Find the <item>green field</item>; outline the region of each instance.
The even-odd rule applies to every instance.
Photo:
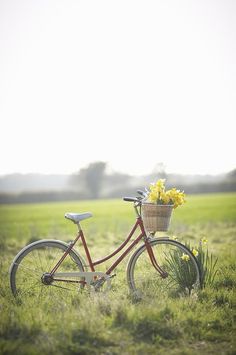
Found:
[[[107,254],[122,241],[131,228],[135,218],[132,204],[118,200],[91,201],[16,205],[0,205],[0,248],[1,258],[0,315],[0,354],[147,354],[236,354],[236,314],[235,310],[236,304],[235,290],[236,286],[236,194],[189,195],[186,205],[175,210],[172,219],[171,227],[167,234],[171,237],[175,235],[180,241],[190,243],[194,247],[203,238],[208,239],[208,249],[218,260],[217,266],[218,270],[214,283],[199,292],[197,296],[177,298],[163,299],[161,293],[158,299],[152,299],[146,302],[135,303],[129,295],[125,277],[126,258],[116,271],[116,276],[112,281],[112,290],[107,294],[96,294],[90,295],[86,292],[76,295],[69,295],[67,299],[58,299],[48,298],[40,301],[33,299],[27,302],[20,302],[12,296],[9,287],[8,269],[16,253],[28,243],[44,238],[53,238],[68,241],[73,239],[77,232],[74,224],[64,218],[64,212],[93,212],[93,218],[84,221],[82,225],[94,259]],[[104,267],[98,269],[104,271]]]

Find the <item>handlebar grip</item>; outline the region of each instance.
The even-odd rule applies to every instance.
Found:
[[[130,197],[123,197],[123,200],[129,202],[138,202],[140,201],[136,198]]]

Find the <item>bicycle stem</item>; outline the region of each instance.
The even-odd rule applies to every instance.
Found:
[[[141,215],[141,203],[139,202],[135,202],[134,205],[134,209],[137,217],[140,217]],[[138,206],[140,209],[140,211],[138,211]]]

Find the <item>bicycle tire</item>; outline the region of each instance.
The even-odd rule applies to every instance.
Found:
[[[66,290],[78,290],[79,284],[74,284],[68,285],[63,282],[54,282],[50,285],[46,285],[43,283],[41,278],[44,273],[50,272],[68,247],[68,244],[58,240],[39,240],[28,245],[19,252],[14,259],[10,268],[10,287],[14,296],[42,296],[45,294],[49,294],[53,296],[57,293],[61,295]],[[62,272],[65,271],[84,271],[84,266],[81,257],[72,249],[59,267],[58,271]]]
[[[168,276],[166,278],[162,278],[159,272],[154,267],[152,264],[145,245],[144,243],[131,257],[127,266],[127,282],[132,295],[139,299],[148,299],[151,297],[174,297],[181,296],[185,294],[190,294],[199,289],[201,281],[200,270],[197,260],[189,249],[179,242],[166,238],[155,238],[149,242],[151,246],[157,262],[163,271],[167,272]]]

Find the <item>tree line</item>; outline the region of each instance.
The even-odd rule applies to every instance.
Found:
[[[77,172],[68,177],[68,186],[66,189],[48,190],[45,189],[29,191],[23,191],[16,193],[0,192],[0,203],[32,203],[53,201],[80,200],[106,198],[121,198],[126,195],[134,196],[137,189],[142,189],[150,183],[160,178],[166,178],[168,188],[175,186],[180,189],[185,191],[187,194],[204,193],[229,192],[236,191],[236,169],[226,174],[219,178],[209,177],[198,177],[186,178],[186,176],[181,175],[167,174],[160,164],[154,173],[139,177],[134,177],[127,174],[115,173],[107,173],[107,163],[99,161],[91,163]]]

